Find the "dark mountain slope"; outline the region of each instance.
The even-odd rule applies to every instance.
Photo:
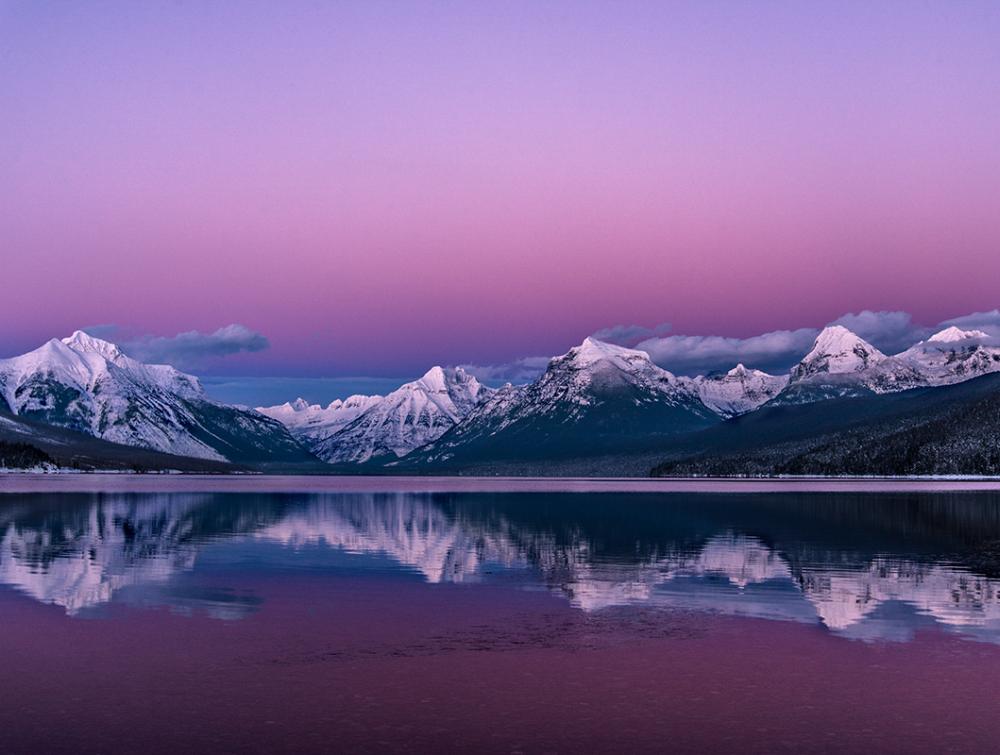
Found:
[[[536,470],[538,465],[561,468],[580,459],[635,454],[660,448],[667,437],[715,425],[722,420],[701,402],[692,381],[680,379],[650,363],[648,354],[589,340],[553,361],[539,381],[521,388],[507,387],[498,391],[443,436],[391,465],[396,469],[418,472],[493,471],[516,471],[519,464]]]
[[[156,471],[173,470],[187,472],[217,473],[247,471],[250,467],[217,461],[180,456],[108,442],[82,433],[13,416],[5,412],[0,412],[0,445],[25,446],[35,450],[18,455],[21,463],[10,463],[8,467],[33,467],[44,463],[86,471]]]
[[[657,476],[692,475],[932,475],[937,474],[1000,475],[1000,375],[993,374],[956,385],[868,397],[833,399],[808,405],[767,407],[664,447],[665,460],[652,471]]]

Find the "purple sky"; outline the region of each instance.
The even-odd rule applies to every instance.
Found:
[[[601,327],[671,323],[671,333],[744,337],[773,330],[820,326],[849,311],[903,309],[925,324],[1000,305],[1000,5],[994,2],[725,3],[699,2],[311,3],[0,2],[0,252],[2,260],[0,355],[14,354],[81,326],[114,325],[134,338],[214,331],[235,322],[265,336],[270,347],[230,357],[217,371],[263,375],[412,375],[435,362],[493,364],[524,356],[559,353]]]

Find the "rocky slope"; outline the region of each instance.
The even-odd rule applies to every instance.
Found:
[[[615,346],[589,338],[579,346],[552,360],[541,379],[525,387],[503,387],[446,434],[397,465],[403,468],[452,465],[501,460],[559,459],[576,455],[626,451],[646,447],[664,437],[710,426],[721,419],[701,401],[695,381],[677,377],[653,364],[645,352]]]
[[[363,463],[374,459],[393,460],[439,437],[463,419],[478,406],[489,400],[493,390],[480,384],[478,380],[461,368],[434,367],[418,380],[406,384],[385,396],[353,396],[343,401],[335,401],[324,409],[301,400],[276,407],[262,407],[258,411],[281,421],[318,457],[330,463]]]

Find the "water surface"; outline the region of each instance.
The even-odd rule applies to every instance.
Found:
[[[758,751],[989,751],[999,729],[995,699],[1000,677],[1000,493],[991,490],[858,487],[810,492],[809,486],[696,488],[604,482],[506,485],[494,481],[302,480],[97,477],[0,479],[0,549],[0,659],[7,679],[0,689],[0,751],[21,751],[42,736],[52,751],[311,750],[423,751],[449,749],[548,751],[593,750]]]

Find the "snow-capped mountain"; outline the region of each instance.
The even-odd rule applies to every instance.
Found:
[[[461,368],[444,368],[436,366],[419,379],[404,385],[385,396],[353,396],[343,401],[334,401],[326,409],[300,401],[275,407],[260,408],[261,412],[282,422],[320,458],[331,463],[363,463],[377,457],[397,458],[439,437],[491,396],[493,391]]]
[[[312,445],[329,437],[385,398],[378,395],[352,395],[345,399],[336,399],[325,407],[315,404],[309,404],[305,399],[299,398],[294,401],[271,407],[259,407],[257,411],[279,421],[287,427],[292,434],[303,442]]]
[[[147,365],[127,357],[116,345],[78,331],[66,339],[54,339],[24,355],[0,361],[0,410],[24,419],[73,430],[119,444],[151,449],[171,454],[220,461],[305,460],[309,457],[280,423],[249,410],[226,406],[209,400],[197,378],[165,365]]]
[[[791,370],[787,387],[771,403],[780,404],[804,403],[823,399],[889,393],[925,385],[929,382],[912,364],[898,357],[888,356],[848,329],[838,324],[822,329],[809,353]]]
[[[935,334],[898,355],[898,359],[910,365],[924,377],[929,385],[946,385],[960,382],[989,373],[1000,371],[1000,345],[986,333],[980,330],[964,330],[954,327],[950,327]]]
[[[758,370],[746,368],[743,364],[739,364],[725,374],[705,376],[699,376],[694,379],[701,400],[707,407],[724,418],[734,417],[752,411],[778,395],[789,382],[789,375],[776,376]]]
[[[817,337],[811,350],[793,369],[791,373],[792,380],[799,381],[818,375],[852,374],[865,372],[886,361],[888,357],[873,346],[843,326],[835,325],[824,328]]]
[[[498,391],[441,439],[422,450],[416,463],[480,459],[550,458],[554,456],[578,454],[580,449],[613,451],[630,445],[647,443],[653,438],[706,427],[720,420],[700,399],[695,381],[676,376],[652,363],[647,353],[587,338],[583,343],[551,361],[539,380],[524,387],[508,386]]]

